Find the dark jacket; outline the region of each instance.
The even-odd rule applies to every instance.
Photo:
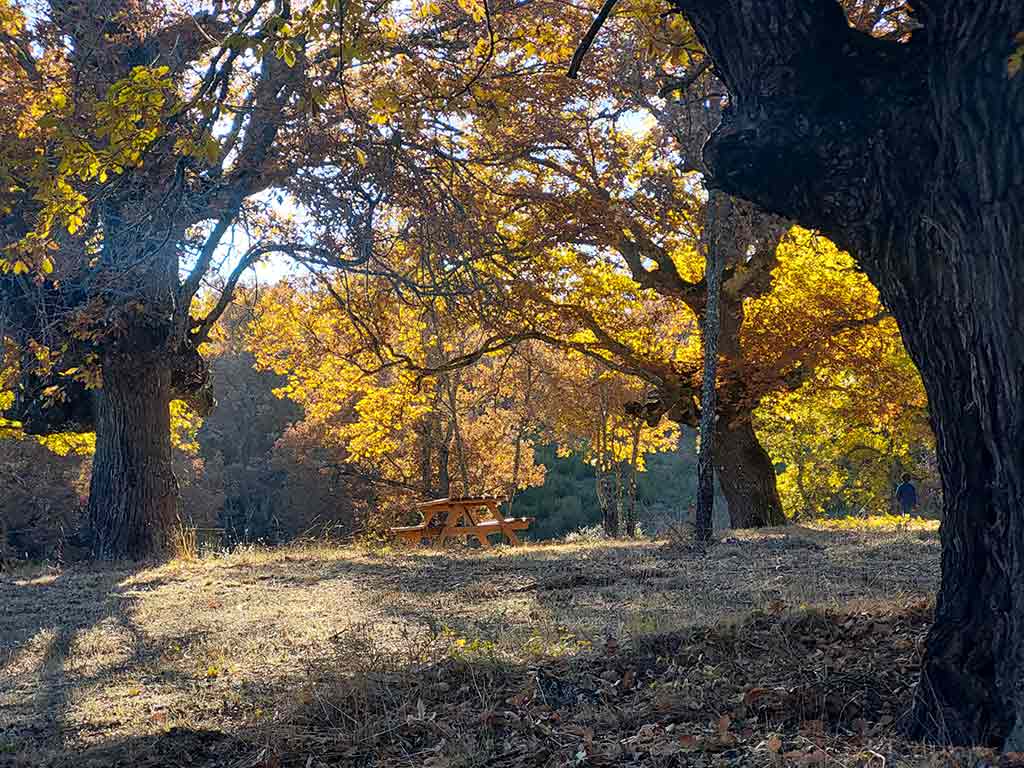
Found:
[[[903,482],[897,488],[895,493],[897,501],[904,509],[913,507],[917,505],[918,499],[916,489],[912,483],[908,482]]]

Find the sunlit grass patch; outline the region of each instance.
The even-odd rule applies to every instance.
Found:
[[[917,518],[907,515],[873,515],[865,517],[853,516],[823,519],[807,524],[808,527],[828,531],[870,531],[887,532],[918,531],[929,532],[938,531],[940,522],[932,519]]]

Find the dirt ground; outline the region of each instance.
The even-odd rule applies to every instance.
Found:
[[[0,576],[0,766],[291,766],[359,765],[452,767],[458,765],[706,765],[851,764],[889,766],[914,763],[914,745],[893,746],[891,733],[911,698],[917,657],[937,584],[939,545],[936,530],[830,531],[794,527],[754,533],[728,533],[706,554],[660,542],[617,542],[438,552],[304,546],[272,550],[251,550],[152,567],[36,569]]]

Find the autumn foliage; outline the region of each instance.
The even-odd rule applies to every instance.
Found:
[[[155,411],[139,417],[171,425],[168,445],[146,447],[162,468],[154,484],[109,506],[118,486],[102,480],[124,446],[99,439],[89,526],[111,546],[123,546],[118,529],[141,525],[133,537],[183,515],[161,498],[173,470],[182,477],[187,521],[272,520],[244,495],[219,429],[205,426],[218,387],[233,418],[247,418],[199,354],[220,361],[227,348],[278,380],[273,395],[294,410],[266,435],[244,477],[270,483],[278,453],[310,473],[305,485],[340,483],[379,511],[372,524],[352,511],[348,531],[404,517],[414,498],[478,492],[510,497],[545,480],[535,450],[549,444],[592,465],[599,516],[609,533],[632,532],[637,523],[636,486],[648,455],[673,449],[682,428],[698,424],[705,223],[700,148],[718,118],[713,95],[719,87],[686,21],[645,2],[623,3],[594,43],[578,80],[562,76],[588,13],[559,4],[422,3],[348,7],[339,26],[330,4],[277,5],[261,1],[192,18],[172,9],[144,16],[117,2],[118,25],[102,29],[82,8],[27,17],[17,5],[2,5],[5,123],[2,155],[8,399],[15,425],[53,446],[94,429],[105,403],[134,368],[154,373]],[[893,324],[851,259],[821,236],[736,203],[722,227],[729,249],[723,293],[718,470],[735,525],[759,525],[826,513],[885,510],[897,472],[935,473],[923,392]],[[251,272],[262,264],[281,277],[286,259],[297,267],[286,278],[258,291]]]

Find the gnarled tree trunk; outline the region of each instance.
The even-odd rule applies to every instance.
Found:
[[[916,700],[914,732],[944,741],[1000,745],[1011,751],[1024,750],[1024,341],[1024,75],[1009,73],[1007,63],[1024,28],[1024,4],[1017,0],[919,0],[912,5],[922,26],[909,42],[881,41],[850,28],[839,5],[829,0],[675,0],[705,44],[731,94],[731,104],[704,154],[718,181],[727,190],[826,233],[857,257],[897,320],[926,386],[937,440],[944,492],[942,582]]]
[[[714,475],[716,450],[715,441],[717,426],[717,381],[719,338],[721,329],[721,285],[724,262],[720,241],[721,233],[718,224],[720,215],[728,210],[728,202],[717,190],[709,190],[704,238],[705,260],[705,278],[707,294],[704,317],[700,318],[703,347],[703,367],[698,465],[698,480],[695,527],[698,540],[704,542],[710,540],[713,534],[714,504]]]
[[[701,400],[709,396],[732,421],[750,420],[765,390],[749,384],[752,372],[759,369],[744,357],[741,339],[745,301],[764,295],[772,288],[772,272],[777,263],[776,248],[790,224],[716,190],[707,204],[704,238],[707,243],[715,241],[720,269],[720,289],[713,291],[715,302],[717,356],[713,361],[717,374],[715,391],[707,394],[701,386]],[[720,435],[733,442],[708,465],[704,484],[699,483],[698,494],[710,506],[713,495],[712,467],[719,470],[719,479],[729,503],[730,524],[733,529],[786,524],[777,492],[775,473],[753,430],[734,437],[712,422],[705,424],[693,400],[695,389],[691,377],[659,374],[663,380],[658,393],[643,403],[628,403],[627,413],[636,418],[644,418],[653,426],[664,413],[677,423],[701,429],[709,437],[701,443],[708,446]],[[651,273],[642,264],[640,248],[625,239],[618,246],[637,282],[666,296],[683,300],[703,324],[710,306],[707,282],[689,283],[663,266]],[[753,487],[765,489],[754,499],[745,496]],[[749,466],[732,466],[733,461],[746,461],[749,456],[754,463]],[[712,200],[721,210],[713,213]],[[729,487],[735,479],[740,485]]]
[[[969,353],[956,329],[937,321],[932,327],[914,329],[930,340],[919,364],[928,389],[942,478],[944,505],[942,528],[942,579],[933,626],[928,637],[913,726],[918,733],[956,742],[1003,743],[1018,722],[1015,751],[1020,749],[1020,658],[1024,637],[1021,629],[1024,580],[1024,553],[1020,545],[1020,528],[1022,475],[1019,464],[1014,476],[1008,472],[1002,488],[994,487],[996,464],[972,390],[971,376],[958,368]],[[993,392],[992,397],[1007,396]]]
[[[787,521],[782,508],[774,465],[753,428],[753,414],[759,395],[746,390],[746,381],[734,379],[730,381],[720,381],[719,387],[728,393],[715,426],[715,463],[721,488],[727,502],[731,528],[738,529],[785,525]],[[748,285],[746,292],[721,291],[719,350],[724,368],[731,372],[746,370],[741,338],[742,327],[745,318],[744,299],[762,294],[770,289],[771,281],[763,275],[758,286]],[[778,238],[771,237],[770,246],[774,251]]]
[[[715,425],[715,463],[721,487],[728,505],[731,527],[736,528],[749,528],[784,525],[786,520],[777,488],[775,468],[768,454],[759,441],[749,418],[730,420],[724,414]]]
[[[91,480],[88,517],[94,556],[100,559],[133,558],[159,551],[176,513],[177,485],[172,469],[170,430],[171,370],[152,358],[118,357],[104,367],[103,387],[95,391],[96,449]]]

